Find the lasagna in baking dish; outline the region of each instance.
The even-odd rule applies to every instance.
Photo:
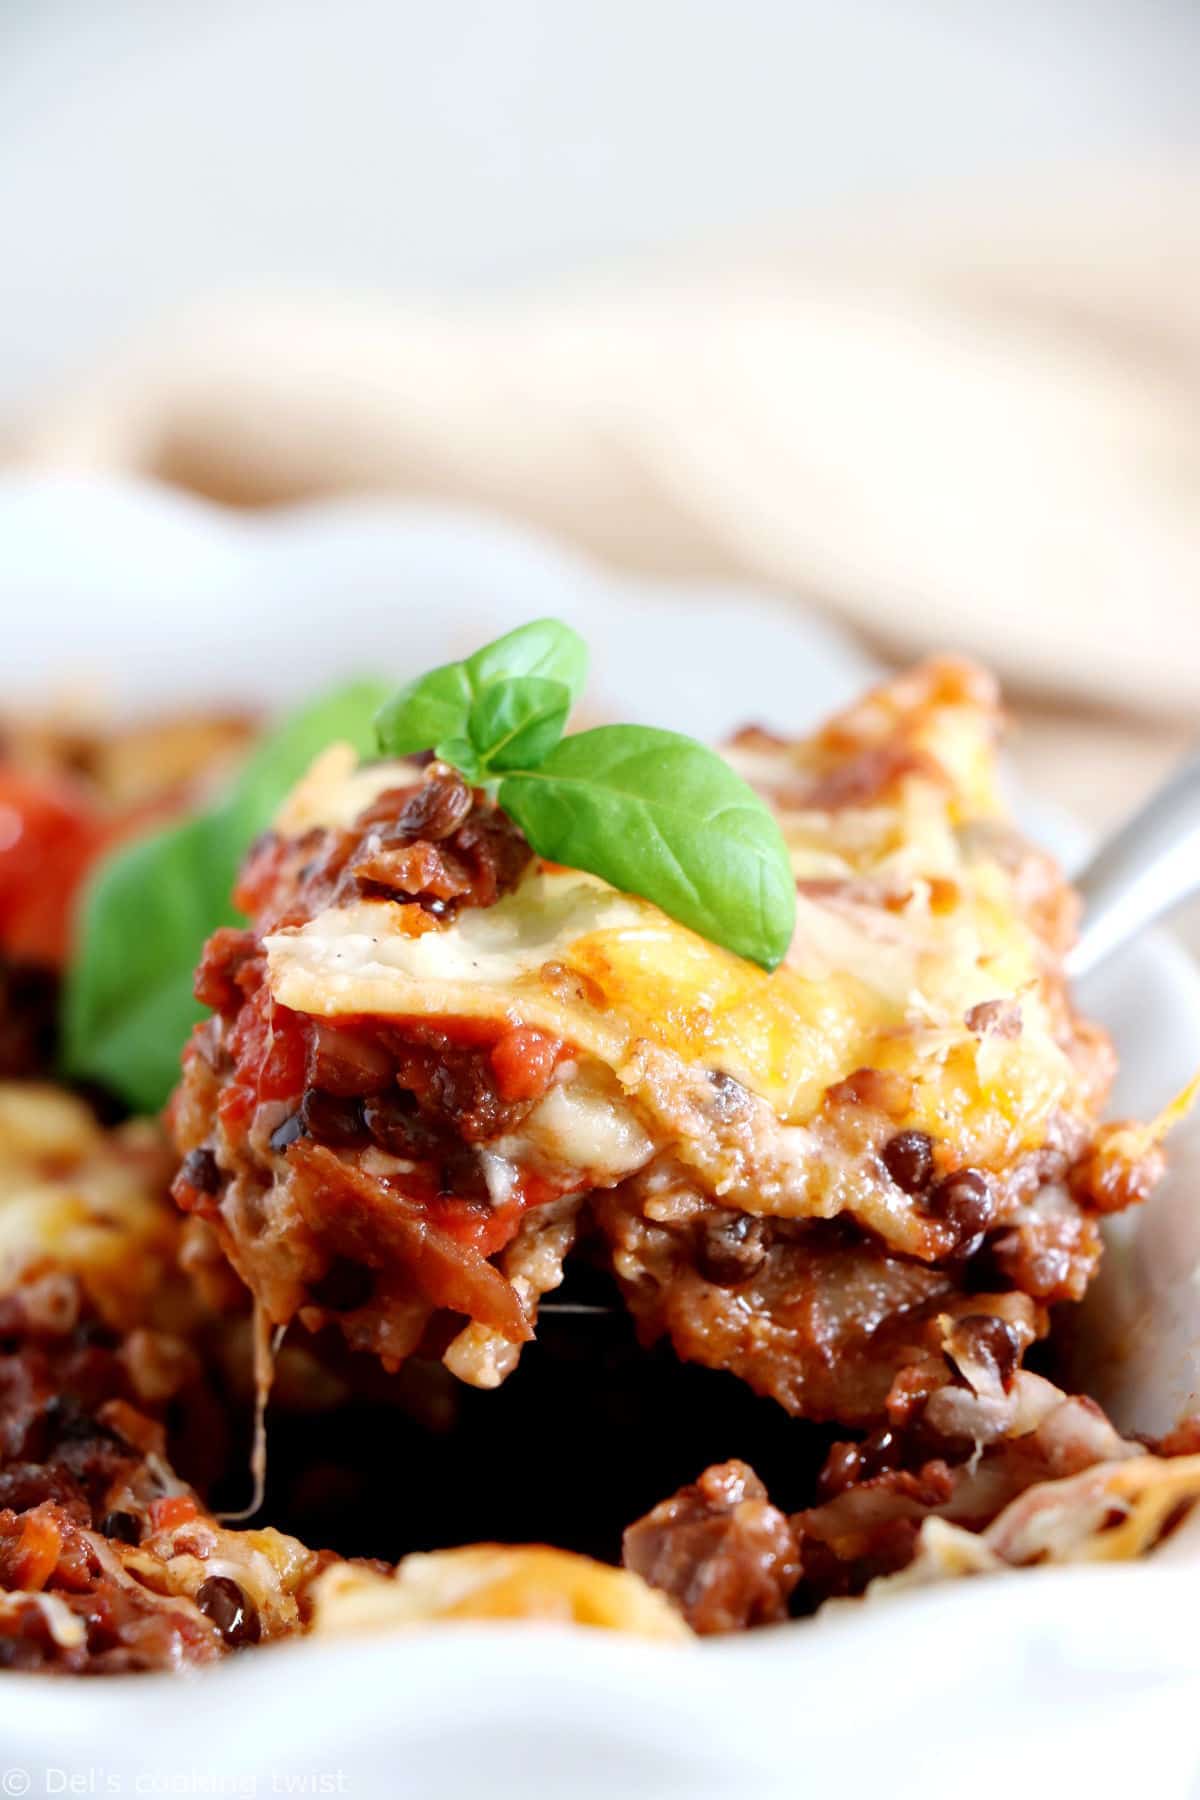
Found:
[[[1025,1360],[1058,1303],[1080,1298],[1100,1256],[1100,1216],[1145,1198],[1159,1171],[1163,1127],[1099,1124],[1114,1064],[1107,1040],[1074,1011],[1062,974],[1074,902],[1057,869],[1013,828],[996,785],[997,696],[979,670],[938,660],[879,689],[805,741],[745,729],[722,754],[646,726],[562,734],[587,656],[568,628],[541,620],[405,688],[380,714],[381,759],[329,740],[329,707],[366,741],[357,691],[264,739],[232,794],[100,870],[66,967],[76,1073],[149,1112],[166,1096],[187,1024],[185,977],[208,930],[195,988],[206,1012],[187,1045],[168,1120],[102,1124],[95,1091],[0,1083],[0,1666],[90,1672],[180,1668],[284,1638],[469,1618],[574,1621],[671,1640],[767,1624],[852,1597],[1027,1564],[1131,1557],[1171,1534],[1200,1494],[1200,1428],[1192,1420],[1154,1446],[1128,1437]],[[522,1510],[548,1472],[535,1455],[564,1410],[619,1419],[620,1441],[535,1521]],[[215,1510],[251,1421],[251,1344],[261,1412],[274,1354],[280,1361],[266,1525]],[[454,1542],[511,1535],[496,1487],[460,1479],[517,1440],[530,1447],[513,1537],[541,1528],[562,1547]],[[224,875],[318,744],[326,746],[247,854],[234,898],[246,924],[224,924]],[[616,1549],[615,1526],[635,1512],[618,1570],[575,1552]],[[571,1328],[596,1311],[619,1334],[606,1349]],[[773,1484],[740,1459],[701,1466],[734,1436]],[[478,1511],[446,1518],[447,1494],[477,1488]],[[40,1057],[16,1035],[19,1072],[36,1073]],[[288,1431],[306,1442],[289,1487]],[[357,1498],[383,1492],[385,1521]],[[364,1547],[399,1563],[345,1560]]]
[[[243,1649],[307,1633],[419,1624],[441,1617],[529,1617],[591,1624],[665,1638],[688,1635],[677,1609],[635,1574],[552,1549],[482,1545],[405,1559],[397,1569],[345,1562],[269,1525],[237,1530],[214,1514],[203,1496],[219,1472],[228,1401],[213,1363],[217,1322],[186,1275],[180,1220],[165,1191],[172,1159],[161,1133],[147,1120],[104,1131],[79,1098],[49,1086],[0,1082],[0,1668],[94,1674],[173,1670],[211,1663]]]
[[[210,1015],[189,1044],[172,1120],[183,1158],[175,1197],[208,1222],[270,1325],[331,1326],[392,1367],[420,1352],[479,1388],[502,1382],[535,1332],[539,1305],[573,1257],[607,1269],[646,1341],[666,1337],[681,1358],[732,1373],[797,1416],[870,1429],[913,1410],[951,1435],[986,1440],[1005,1406],[947,1375],[955,1360],[994,1369],[1002,1392],[1056,1302],[1080,1297],[1099,1256],[1098,1216],[1144,1196],[1157,1171],[1152,1137],[1098,1126],[1114,1063],[1105,1035],[1073,1012],[1061,965],[1073,931],[1073,898],[1054,865],[1013,827],[996,784],[997,699],[990,679],[967,664],[937,660],[881,688],[802,742],[746,729],[724,755],[770,804],[785,836],[797,888],[796,928],[785,960],[771,972],[689,929],[645,899],[536,855],[509,815],[439,760],[363,762],[336,745],[318,759],[245,863],[236,901],[251,922],[209,940],[196,984]]]
[[[913,1435],[905,1447],[834,1445],[814,1505],[788,1519],[744,1463],[718,1465],[628,1529],[623,1570],[556,1548],[483,1543],[403,1557],[397,1566],[347,1561],[266,1523],[238,1530],[206,1504],[224,1421],[204,1338],[215,1322],[185,1278],[177,1222],[166,1200],[167,1148],[146,1121],[105,1132],[79,1099],[52,1088],[0,1083],[0,1668],[94,1674],[195,1667],[283,1639],[476,1619],[586,1624],[666,1640],[763,1624],[866,1587],[873,1593],[1036,1561],[1126,1557],[1151,1547],[1200,1491],[1200,1433],[1187,1426],[1155,1454],[1119,1436],[1090,1402],[1065,1397],[1039,1376],[1016,1372],[1007,1422],[984,1455],[951,1463]],[[964,1381],[994,1396],[1004,1387],[990,1366],[963,1358]]]

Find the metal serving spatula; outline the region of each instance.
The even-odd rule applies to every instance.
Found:
[[[1073,880],[1084,902],[1081,935],[1067,958],[1068,973],[1075,979],[1090,973],[1149,925],[1200,889],[1200,755],[1192,755],[1142,807],[1102,845]]]

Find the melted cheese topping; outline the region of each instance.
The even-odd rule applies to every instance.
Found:
[[[822,1112],[828,1089],[865,1067],[901,1075],[913,1094],[905,1120],[995,1168],[1043,1142],[1055,1114],[1087,1116],[1094,1102],[1065,1046],[1070,1034],[1047,947],[1030,922],[994,780],[990,688],[955,666],[935,665],[879,692],[808,744],[742,744],[731,754],[777,805],[799,885],[797,928],[786,963],[771,974],[691,932],[645,901],[579,872],[535,865],[516,890],[490,909],[466,911],[444,928],[410,935],[411,907],[382,899],[333,908],[266,939],[269,984],[278,1001],[314,1016],[485,1017],[542,1028],[610,1067],[632,1093],[629,1060],[651,1048],[684,1075],[719,1071],[734,1077],[786,1128],[807,1126]],[[408,765],[356,767],[344,746],[325,754],[281,817],[280,828],[346,823],[380,791],[417,777]],[[967,1024],[971,1010],[991,1000],[1007,1003],[1007,1032]],[[829,782],[848,779],[848,793],[829,797]],[[892,762],[873,780],[873,756]]]
[[[270,985],[277,999],[295,1010],[321,1016],[489,1017],[542,1028],[618,1068],[638,1041],[649,1041],[691,1065],[727,1072],[768,1103],[783,1123],[803,1123],[812,1117],[828,1087],[863,1066],[967,1080],[1014,1118],[1022,1108],[1038,1112],[1070,1099],[1073,1068],[1052,1037],[1041,998],[1035,942],[1010,911],[996,868],[982,867],[951,918],[938,920],[916,888],[905,914],[896,915],[836,898],[799,900],[797,930],[788,961],[772,975],[697,936],[649,904],[575,872],[537,870],[491,909],[467,911],[446,929],[410,936],[403,906],[377,899],[323,912],[301,927],[266,939]],[[1017,999],[1023,1027],[1017,1038],[980,1037],[966,1028],[963,1017],[974,1005],[997,998]]]
[[[802,898],[790,962],[771,975],[676,924],[649,903],[620,894],[576,873],[541,870],[492,908],[467,912],[445,930],[409,936],[400,906],[380,900],[325,911],[303,926],[267,939],[269,978],[276,998],[295,1010],[318,1015],[490,1017],[541,1028],[618,1067],[638,1040],[649,1040],[687,1063],[732,1074],[788,1124],[808,1121],[828,1087],[859,1067],[905,1067],[919,1038],[930,1061],[946,1062],[957,1044],[968,1045],[973,1064],[981,1043],[962,1026],[965,1011],[988,998],[1022,995],[1023,1032],[995,1055],[988,1086],[997,1091],[1035,1078],[1037,1096],[1050,1104],[1069,1087],[1069,1064],[1048,1038],[1036,1036],[1036,972],[1031,947],[1013,944],[977,915],[959,923],[941,947],[925,918],[905,935],[881,941],[870,917]],[[559,969],[583,979],[564,998]]]

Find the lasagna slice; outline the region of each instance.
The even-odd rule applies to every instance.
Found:
[[[270,1324],[339,1325],[349,1342],[395,1365],[416,1352],[439,1355],[466,1382],[493,1387],[512,1369],[572,1248],[609,1268],[646,1341],[667,1336],[681,1357],[732,1372],[797,1415],[867,1428],[928,1403],[943,1378],[944,1321],[964,1321],[1005,1371],[1046,1328],[1049,1305],[1081,1296],[1099,1257],[1098,1215],[1144,1196],[1159,1158],[1151,1139],[1097,1128],[1114,1063],[1104,1034],[1074,1014],[1062,973],[1075,904],[1056,867],[1014,830],[996,786],[997,699],[990,679],[967,665],[939,660],[882,687],[805,742],[743,731],[727,756],[775,807],[790,848],[798,892],[798,923],[787,960],[771,974],[693,933],[647,901],[534,857],[512,821],[444,764],[358,763],[347,747],[323,754],[248,860],[237,897],[250,926],[216,933],[199,968],[197,994],[213,1011],[189,1045],[172,1118],[184,1161],[174,1189],[181,1206],[207,1220]],[[969,1426],[986,1436],[985,1407]]]

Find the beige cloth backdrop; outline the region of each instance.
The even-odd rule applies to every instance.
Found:
[[[971,208],[919,228],[891,218],[849,240],[593,284],[550,296],[439,309],[349,297],[229,297],[176,319],[46,406],[15,445],[22,463],[140,471],[245,506],[358,489],[476,502],[559,533],[612,562],[641,569],[746,577],[826,608],[896,659],[946,644],[976,652],[1003,675],[1025,727],[1017,746],[1041,787],[1103,825],[1156,776],[1200,719],[1200,171],[1179,167],[1090,177],[1038,196],[977,196]]]

